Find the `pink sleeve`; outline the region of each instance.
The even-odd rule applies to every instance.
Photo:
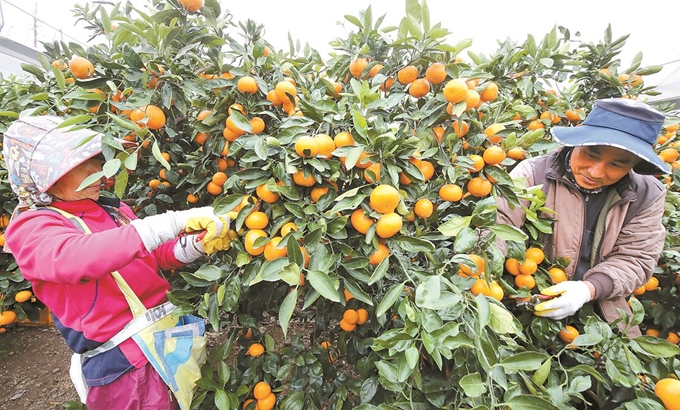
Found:
[[[79,283],[100,278],[124,267],[134,260],[145,258],[151,267],[157,270],[159,266],[165,269],[170,269],[181,266],[174,256],[173,249],[175,240],[165,244],[156,250],[154,254],[155,258],[146,258],[149,255],[134,227],[128,225],[89,234],[83,233],[67,219],[55,213],[35,211],[26,216],[22,215],[8,227],[6,236],[9,246],[22,270],[22,275],[29,280],[39,280],[60,283]]]
[[[165,243],[158,247],[153,253],[161,270],[166,270],[177,269],[185,265],[178,261],[174,254],[174,247],[178,239],[176,239]],[[132,220],[138,219],[130,207],[124,204],[121,204],[120,210]],[[143,243],[141,248],[144,248]]]

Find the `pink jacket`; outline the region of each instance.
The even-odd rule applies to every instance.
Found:
[[[79,353],[92,349],[107,341],[132,319],[129,306],[110,273],[117,270],[148,309],[166,301],[170,285],[159,273],[159,269],[175,269],[183,265],[173,255],[174,240],[164,244],[152,253],[148,252],[134,227],[119,225],[100,204],[91,200],[71,202],[54,202],[53,206],[79,217],[87,224],[93,234],[85,234],[58,212],[46,209],[25,211],[12,221],[6,232],[7,242],[24,277],[32,283],[35,296],[51,309],[57,326],[71,349]],[[86,381],[91,387],[110,383],[127,371],[145,365],[147,360],[133,340],[129,339],[116,348],[86,360],[82,366]],[[137,219],[131,209],[122,203],[119,210],[130,219]]]

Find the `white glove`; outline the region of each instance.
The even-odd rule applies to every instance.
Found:
[[[572,315],[576,313],[583,305],[591,300],[591,293],[589,288],[584,281],[565,281],[544,289],[540,292],[545,295],[557,297],[548,301],[537,304],[534,308],[534,314],[538,316],[559,320]]]
[[[184,264],[190,263],[205,255],[206,253],[204,249],[202,241],[198,234],[193,234],[191,235],[186,235],[176,242],[174,248],[174,254],[178,261]]]
[[[131,225],[136,229],[146,248],[150,252],[154,250],[162,244],[177,237],[185,228],[187,220],[193,218],[206,216],[211,218],[215,217],[213,207],[207,206],[206,207],[194,208],[188,210],[178,211],[168,211],[162,214],[150,216],[132,221]]]

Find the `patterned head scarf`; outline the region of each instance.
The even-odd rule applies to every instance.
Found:
[[[51,204],[52,198],[46,192],[60,178],[80,164],[102,152],[101,134],[87,129],[79,129],[75,130],[70,127],[57,128],[64,120],[55,116],[30,116],[14,121],[4,134],[3,143],[3,152],[8,172],[8,177],[12,190],[19,196],[21,201],[27,201],[29,206]]]

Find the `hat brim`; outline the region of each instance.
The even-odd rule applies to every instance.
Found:
[[[593,126],[585,124],[577,127],[568,127],[556,126],[551,128],[551,134],[556,141],[564,146],[573,147],[602,145],[615,147],[630,152],[642,160],[632,169],[639,174],[651,175],[661,173],[665,174],[670,173],[670,167],[656,153],[649,144],[627,133],[615,129]]]

